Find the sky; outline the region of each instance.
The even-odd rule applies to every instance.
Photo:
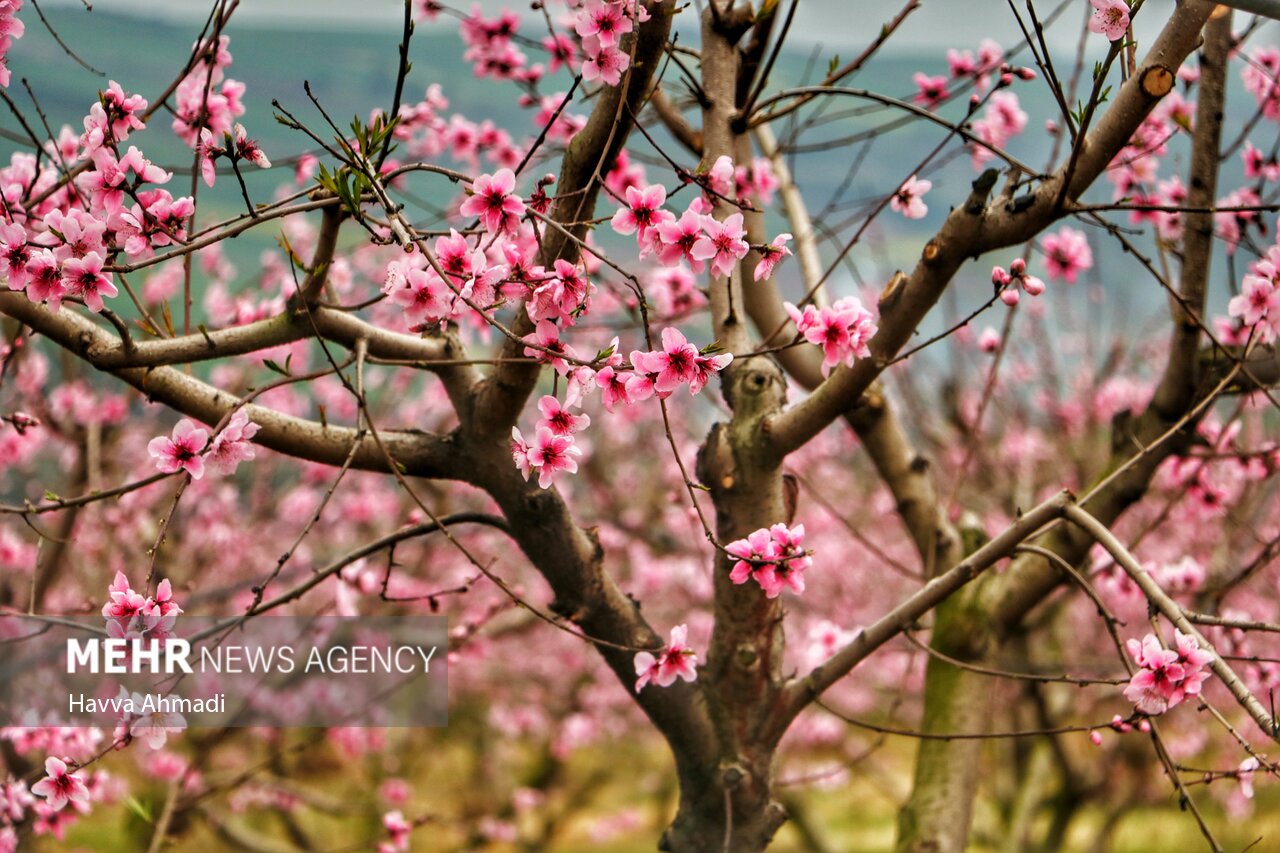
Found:
[[[897,48],[926,51],[963,45],[973,46],[986,37],[1006,42],[1021,35],[1005,0],[922,0],[920,9],[912,14],[891,43]],[[309,27],[338,28],[358,27],[379,29],[398,26],[403,7],[399,0],[243,0],[235,15],[241,21],[277,26],[294,26],[304,16]],[[863,46],[873,38],[881,25],[895,15],[904,0],[800,0],[792,30],[793,41],[805,45],[822,44],[830,47]],[[209,0],[92,0],[94,8],[182,20],[205,16],[210,8]],[[1050,29],[1049,38],[1055,48],[1072,48],[1090,7],[1087,0],[1064,0],[1079,9],[1066,11],[1058,25]],[[503,8],[527,8],[528,0],[478,0],[485,14]],[[1148,20],[1164,18],[1172,7],[1172,0],[1152,0],[1147,4]],[[1062,0],[1038,0],[1040,15],[1047,16]],[[44,5],[83,6],[82,0],[45,0]],[[698,2],[681,16],[692,20]],[[460,0],[455,6],[469,8],[471,0]],[[1025,9],[1024,0],[1014,0],[1018,9]],[[783,10],[790,0],[782,0]]]

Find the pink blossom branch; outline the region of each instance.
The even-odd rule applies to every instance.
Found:
[[[96,363],[93,353],[120,351],[120,340],[75,312],[65,309],[56,314],[28,301],[22,293],[1,292],[0,312],[19,320],[92,365],[116,376],[148,396],[206,424],[216,424],[223,416],[242,403],[239,398],[174,368],[113,367]],[[352,464],[355,469],[388,471],[386,460],[368,435],[362,437],[353,428],[324,425],[255,405],[245,406],[251,420],[263,427],[255,439],[256,443],[289,455],[333,465],[341,465],[356,442],[359,446]],[[394,458],[411,475],[465,480],[467,467],[448,437],[418,432],[391,432],[383,435]]]
[[[809,704],[889,640],[912,627],[923,616],[935,608],[1000,560],[1012,555],[1018,546],[1037,535],[1049,524],[1058,520],[1075,500],[1069,492],[1063,491],[1022,515],[1007,529],[952,568],[938,576],[862,631],[847,645],[802,678],[794,679],[785,687],[778,710],[772,723],[774,730],[781,731]]]
[[[1280,743],[1280,725],[1267,712],[1226,662],[1196,628],[1176,602],[1166,594],[1133,556],[1105,525],[1081,507],[1073,503],[1064,508],[1065,517],[1086,532],[1103,547],[1141,590],[1153,607],[1184,633],[1194,637],[1201,647],[1213,653],[1214,658],[1208,665],[1264,733]]]

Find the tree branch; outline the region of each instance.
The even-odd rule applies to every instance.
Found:
[[[1035,192],[1023,198],[1001,197],[988,206],[985,201],[990,188],[977,183],[967,203],[953,210],[936,236],[927,243],[913,272],[888,300],[882,300],[880,330],[870,343],[872,355],[850,367],[839,367],[810,397],[766,423],[776,452],[783,456],[797,449],[851,407],[910,338],[967,258],[1029,240],[1068,210],[1064,206],[1076,200],[1103,171],[1154,106],[1171,89],[1177,68],[1198,43],[1201,29],[1215,5],[1205,0],[1187,0],[1179,4],[1149,53],[1140,71],[1119,88],[1114,100],[1073,159],[1040,184]]]

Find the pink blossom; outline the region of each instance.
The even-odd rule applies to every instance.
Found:
[[[1063,279],[1069,283],[1075,283],[1080,272],[1090,269],[1093,263],[1092,255],[1087,239],[1083,233],[1071,227],[1064,227],[1057,232],[1046,236],[1040,243],[1045,256],[1045,266],[1051,279]]]
[[[178,735],[187,729],[187,722],[183,715],[175,711],[158,710],[147,713],[129,713],[122,710],[121,726],[117,728],[118,736],[122,736],[126,731],[129,737],[138,739],[153,751],[163,749],[170,734]],[[144,697],[137,692],[130,694],[125,687],[121,685],[119,697],[123,700],[131,700],[133,708],[140,711],[144,706]]]
[[[761,528],[749,534],[747,538],[734,541],[725,546],[725,551],[738,559],[731,568],[730,578],[734,584],[743,584],[756,577],[757,573],[772,561],[781,555],[777,544],[767,528]]]
[[[226,426],[213,440],[205,457],[207,462],[223,475],[232,475],[241,461],[249,461],[255,459],[255,449],[251,442],[252,437],[260,430],[259,425],[250,421],[247,412],[242,408],[236,411]]]
[[[553,433],[557,435],[571,435],[587,428],[590,424],[590,417],[585,414],[574,414],[568,410],[568,406],[562,406],[558,400],[553,395],[543,395],[538,402],[538,408],[542,415],[539,426],[548,428]]]
[[[776,598],[785,589],[790,589],[796,593],[801,593],[806,589],[803,574],[813,563],[803,547],[805,532],[803,523],[791,528],[784,524],[779,523],[772,526],[769,532],[777,551],[779,561],[762,567],[756,574],[756,578],[765,592],[767,598]]]
[[[497,298],[497,285],[507,277],[508,267],[503,264],[490,265],[483,251],[477,249],[472,254],[470,265],[470,275],[458,292],[458,297],[471,302],[479,308],[486,308],[494,304]]]
[[[679,330],[673,327],[667,327],[661,332],[663,350],[650,352],[631,352],[631,362],[638,371],[654,376],[654,387],[657,392],[664,395],[674,392],[681,384],[694,382],[698,371],[697,361],[699,356],[698,351]]]
[[[581,455],[581,449],[575,446],[572,435],[557,435],[545,426],[539,426],[534,442],[529,446],[527,457],[530,468],[539,472],[539,486],[544,489],[549,488],[558,472],[577,473],[577,457]]]
[[[67,293],[57,258],[52,250],[43,249],[33,253],[25,268],[28,279],[26,285],[27,296],[33,302],[46,302],[50,310],[56,313],[60,307],[62,299]]]
[[[986,145],[972,145],[971,157],[974,166],[979,167],[995,156],[991,148],[1000,149],[1005,147],[1010,140],[1024,130],[1028,120],[1028,114],[1021,109],[1017,95],[1010,91],[1000,91],[992,95],[982,117],[971,124],[975,136]]]
[[[25,24],[15,16],[22,6],[22,0],[3,0],[0,4],[0,87],[8,87],[10,80],[10,71],[5,63],[7,53],[12,40],[22,37],[25,31]]]
[[[100,313],[104,307],[103,297],[116,297],[118,290],[107,276],[101,272],[105,261],[97,252],[91,252],[83,258],[73,258],[64,262],[62,268],[62,279],[65,295],[80,297],[91,312]]]
[[[532,297],[526,304],[526,310],[532,320],[558,320],[567,326],[574,324],[576,314],[586,311],[589,306],[590,297],[596,288],[583,276],[581,267],[558,258],[554,265],[556,276],[549,277],[535,289]]]
[[[68,773],[66,763],[57,757],[49,756],[45,762],[46,776],[31,787],[31,793],[46,799],[48,807],[54,811],[60,811],[70,802],[78,804],[87,804],[89,800],[89,791],[81,777],[76,772]]]
[[[618,3],[595,0],[588,0],[576,17],[575,30],[582,38],[595,37],[602,48],[616,47],[620,36],[632,30],[632,22]]]
[[[912,101],[931,110],[943,103],[950,96],[947,87],[947,78],[941,75],[931,76],[918,72],[913,75],[913,82],[918,90]]]
[[[674,266],[682,260],[688,261],[694,273],[701,273],[705,266],[704,262],[695,257],[692,251],[703,235],[704,216],[695,210],[692,205],[676,220],[670,220],[659,223],[656,227],[656,247],[661,264],[668,267]]]
[[[643,243],[646,239],[649,230],[662,222],[675,220],[674,214],[662,209],[666,196],[665,188],[658,183],[641,189],[634,187],[627,187],[625,191],[626,206],[618,210],[612,218],[611,225],[617,233],[627,235],[638,231],[637,239]]]
[[[735,584],[741,584],[750,579],[756,580],[764,591],[767,598],[776,598],[787,588],[799,593],[805,590],[803,574],[812,564],[803,547],[805,532],[803,524],[791,528],[779,522],[768,529],[762,528],[753,532],[745,539],[737,540],[726,546],[725,550],[731,555],[739,558],[731,569],[730,578]]]
[[[242,124],[236,123],[233,128],[233,137],[237,159],[243,159],[261,168],[270,168],[271,164],[258,142],[247,137],[247,132]]]
[[[1238,319],[1244,328],[1253,329],[1256,337],[1263,344],[1270,344],[1280,332],[1280,289],[1276,267],[1269,261],[1262,261],[1255,265],[1254,272],[1243,276],[1240,294],[1233,297],[1228,304],[1228,312],[1231,317]]]
[[[188,419],[184,418],[175,425],[171,437],[160,436],[152,439],[148,446],[148,452],[156,461],[157,469],[165,473],[173,473],[184,469],[194,480],[202,479],[204,472],[204,461],[201,455],[208,440],[208,433]]]
[[[532,343],[536,343],[541,349],[526,347],[523,354],[535,358],[540,362],[550,364],[556,372],[563,376],[569,372],[570,366],[565,357],[577,359],[577,353],[559,338],[560,330],[548,320],[542,320],[536,323]]]
[[[1117,41],[1123,37],[1128,27],[1130,22],[1128,5],[1122,0],[1090,0],[1091,4],[1095,10],[1088,23],[1088,27],[1091,32],[1103,34],[1110,41]]]
[[[776,236],[772,242],[759,248],[760,260],[753,271],[753,280],[758,281],[772,277],[777,266],[784,258],[792,254],[790,249],[785,246],[792,238],[791,233],[783,233]]]
[[[408,851],[410,847],[410,837],[413,827],[404,817],[401,811],[393,810],[383,815],[383,825],[390,837],[390,849],[394,851]]]
[[[1241,794],[1245,799],[1252,799],[1254,795],[1253,778],[1254,774],[1261,766],[1259,761],[1256,757],[1250,756],[1241,762],[1236,772]]]
[[[918,179],[914,174],[898,189],[890,201],[890,207],[896,212],[902,213],[907,219],[921,219],[927,214],[927,207],[923,201],[923,195],[931,189],[932,185],[931,181]]]
[[[608,411],[613,412],[618,405],[628,406],[637,399],[632,394],[638,392],[638,387],[633,391],[632,385],[639,385],[636,374],[619,370],[613,366],[606,366],[595,373],[595,382],[601,389],[601,395],[602,401]]]
[[[727,155],[720,155],[706,172],[706,183],[712,194],[727,198],[736,194],[736,171],[733,160]],[[709,199],[709,203],[714,203],[714,199]]]
[[[114,580],[108,588],[109,597],[101,612],[107,624],[108,634],[114,638],[144,638],[162,640],[172,633],[178,617],[183,611],[174,600],[170,580],[162,580],[154,597],[147,597],[132,589],[124,573],[117,571]]]
[[[588,57],[582,67],[582,78],[587,83],[599,81],[608,86],[620,85],[622,73],[630,66],[630,55],[614,47],[599,45],[595,52],[588,51]],[[592,40],[586,39],[584,45]]]
[[[0,271],[4,272],[9,289],[15,291],[24,289],[28,278],[27,266],[35,249],[28,241],[26,229],[16,223],[0,223]]]
[[[73,209],[65,213],[56,209],[45,215],[43,221],[46,228],[60,236],[60,244],[53,251],[58,260],[64,260],[70,258],[82,258],[92,251],[105,257],[108,253],[105,240],[107,224],[86,211]]]
[[[1280,71],[1280,48],[1267,44],[1254,50],[1253,54],[1241,69],[1241,76],[1245,89],[1254,96],[1265,117],[1272,121],[1280,121]]]
[[[223,68],[230,64],[231,58],[226,49],[228,38],[222,35],[219,41],[215,61],[211,67],[207,61],[198,65],[180,82],[174,95],[176,104],[172,129],[188,146],[196,146],[201,129],[208,129],[217,137],[231,130],[234,119],[244,113],[243,96],[246,88],[242,82],[223,78]]]
[[[525,212],[525,204],[519,196],[514,194],[515,176],[511,169],[503,168],[490,175],[480,175],[473,183],[471,196],[463,202],[459,212],[464,216],[478,216],[489,233],[495,234],[513,231],[519,219]]]
[[[709,216],[703,219],[704,235],[698,238],[692,247],[691,254],[694,259],[705,261],[711,260],[711,273],[716,276],[729,276],[737,262],[749,252],[750,247],[744,238],[746,233],[743,224],[743,213],[733,213],[721,222]]]
[[[563,33],[556,33],[555,35],[544,38],[541,43],[549,55],[548,73],[554,74],[562,67],[568,68],[571,72],[576,72],[578,63],[577,51],[573,40],[567,35]]]
[[[112,80],[106,90],[99,92],[98,101],[91,106],[89,114],[84,120],[85,131],[79,142],[89,153],[109,142],[120,143],[127,139],[131,131],[145,128],[140,116],[147,109],[147,101],[139,95],[127,95],[117,82]]]
[[[796,325],[799,333],[807,341],[823,348],[824,358],[822,369],[825,374],[838,364],[852,366],[856,358],[870,357],[868,343],[877,331],[875,320],[857,297],[845,297],[822,309],[808,304],[802,312],[790,303],[784,303],[785,309]]]
[[[529,445],[520,431],[517,427],[513,427],[510,450],[514,463],[521,474],[527,480],[533,468],[529,458]]]
[[[1244,175],[1250,179],[1260,179],[1266,181],[1280,181],[1280,161],[1275,154],[1267,155],[1259,149],[1250,141],[1246,140],[1241,156],[1244,164]]]
[[[634,664],[638,678],[635,687],[637,693],[651,681],[661,687],[671,686],[678,678],[690,682],[696,681],[697,655],[687,644],[687,626],[682,624],[672,628],[668,645],[656,655],[645,650],[635,655]]]

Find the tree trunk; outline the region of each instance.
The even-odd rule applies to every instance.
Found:
[[[946,740],[926,738],[920,740],[911,796],[899,815],[898,850],[904,853],[956,853],[965,849],[971,820],[972,803],[977,782],[983,741],[979,739]],[[991,678],[930,657],[927,665],[922,731],[928,734],[985,732],[991,711]],[[981,659],[988,634],[982,627],[981,612],[971,606],[966,597],[953,598],[939,608],[931,648],[949,657],[964,661]]]

